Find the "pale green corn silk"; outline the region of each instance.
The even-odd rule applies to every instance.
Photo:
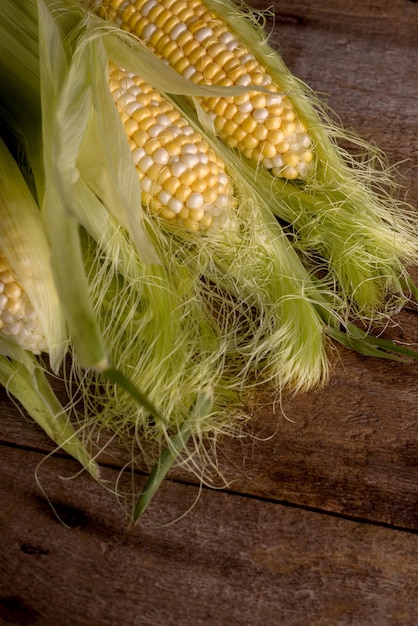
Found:
[[[324,105],[313,91],[292,75],[277,52],[270,47],[263,28],[264,22],[242,4],[235,4],[227,0],[205,0],[206,4],[228,23],[237,36],[255,55],[267,69],[283,93],[287,93],[307,127],[313,143],[315,166],[313,174],[307,181],[287,182],[280,179],[273,180],[257,166],[257,186],[264,192],[273,212],[280,218],[291,224],[294,230],[294,244],[301,250],[308,260],[321,258],[325,261],[322,266],[336,283],[348,311],[365,319],[391,315],[411,294],[401,288],[408,276],[405,267],[418,263],[418,213],[397,198],[399,191],[394,182],[392,170],[379,150],[333,122]],[[343,148],[342,144],[349,145],[351,154]]]

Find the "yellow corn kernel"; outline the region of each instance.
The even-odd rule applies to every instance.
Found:
[[[225,173],[223,164],[219,158],[198,133],[194,131],[176,109],[155,90],[151,88],[139,77],[111,64],[109,71],[109,85],[126,132],[136,128],[135,133],[128,135],[130,146],[141,184],[142,202],[152,213],[174,225],[193,230],[206,230],[223,220],[221,215],[233,205],[232,187]],[[132,107],[132,103],[141,103],[144,93],[152,93],[153,106],[144,107],[146,115],[139,115],[140,109]],[[132,117],[128,114],[132,110]]]
[[[37,354],[46,349],[46,341],[41,330],[37,316],[30,302],[18,281],[13,270],[5,257],[0,250],[0,333],[5,336],[13,340],[24,349]]]

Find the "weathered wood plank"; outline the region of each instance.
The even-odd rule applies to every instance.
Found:
[[[61,524],[39,492],[33,477],[36,466],[43,456],[27,452],[23,469],[21,450],[3,447],[0,479],[0,621],[6,623],[78,625],[93,624],[118,626],[127,624],[189,626],[208,624],[285,624],[291,626],[329,624],[405,625],[414,623],[418,598],[416,567],[418,555],[418,537],[412,534],[348,521],[229,494],[203,490],[197,507],[174,525],[157,527],[183,513],[198,495],[195,487],[166,482],[156,501],[156,506],[145,516],[142,527],[125,530],[123,516],[113,505],[112,498],[86,477],[76,481],[63,481],[56,477],[60,474],[67,476],[77,469],[74,461],[50,460],[41,475],[43,488],[68,527]]]

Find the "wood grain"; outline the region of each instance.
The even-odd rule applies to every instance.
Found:
[[[218,448],[218,463],[227,485],[214,481],[219,490],[202,488],[194,475],[178,469],[172,472],[138,528],[128,529],[126,518],[114,497],[84,475],[76,476],[77,465],[60,453],[46,459],[52,447],[45,434],[0,391],[0,623],[95,625],[279,624],[413,626],[416,622],[418,537],[418,364],[401,364],[369,359],[338,349],[331,383],[325,389],[286,400],[274,412],[270,397],[259,395],[249,409],[253,414],[248,435],[240,440],[222,440]],[[266,30],[293,72],[321,93],[347,126],[376,142],[398,166],[409,202],[418,207],[418,91],[417,66],[418,4],[405,0],[330,0],[284,0],[275,3],[275,21],[267,17]],[[418,343],[418,316],[405,310],[388,333],[401,340]],[[110,451],[102,456],[105,476],[114,480],[120,470]],[[266,10],[272,2],[252,0],[251,5]],[[195,504],[194,508],[177,523],[157,528],[183,514]],[[55,509],[66,526],[55,517],[51,504]],[[42,490],[34,478],[40,462],[38,475]]]
[[[45,489],[51,503],[68,527],[63,526],[34,487],[33,474],[41,456],[33,451],[25,455],[25,472],[20,466],[21,456],[18,450],[9,448],[2,451],[6,470],[1,476],[2,512],[0,523],[3,557],[0,562],[0,618],[6,623],[78,625],[108,625],[137,624],[143,626],[226,624],[254,625],[273,624],[368,624],[372,626],[412,624],[415,617],[417,591],[415,573],[418,554],[418,539],[412,534],[353,522],[225,493],[204,490],[195,508],[176,524],[163,527],[157,525],[183,513],[185,503],[191,504],[197,495],[195,487],[166,482],[141,527],[125,530],[123,517],[115,507],[112,499],[85,476],[77,481],[62,481],[58,475],[68,476],[77,468],[73,461],[55,460]]]

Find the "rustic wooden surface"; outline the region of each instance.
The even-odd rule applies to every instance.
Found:
[[[2,391],[0,403],[0,623],[48,625],[258,625],[413,625],[417,623],[418,589],[418,364],[405,365],[366,359],[342,350],[328,388],[284,402],[286,418],[263,403],[254,416],[251,439],[223,442],[219,450],[219,465],[229,485],[221,489],[199,488],[198,482],[185,472],[175,471],[166,482],[139,526],[131,529],[113,497],[84,475],[73,478],[78,465],[63,454],[47,457],[51,444],[38,427],[19,412]],[[268,18],[266,28],[292,71],[322,94],[347,125],[381,146],[393,162],[405,160],[401,167],[409,200],[418,206],[418,77],[418,4],[405,0],[277,0],[275,23]],[[418,342],[418,316],[405,311],[392,335]],[[259,9],[272,6],[271,2],[252,0]],[[118,471],[105,456],[109,476]],[[174,524],[169,523],[195,504],[188,514]]]

